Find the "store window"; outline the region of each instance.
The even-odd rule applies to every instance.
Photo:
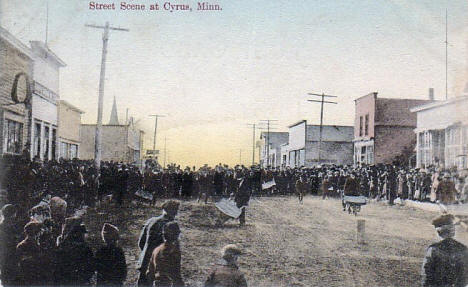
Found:
[[[52,159],[55,159],[56,157],[56,139],[57,131],[56,129],[52,129],[52,143],[51,147],[52,155]]]
[[[70,144],[70,159],[73,159],[78,157],[78,146],[74,144]]]
[[[41,125],[40,123],[36,123],[35,125],[34,132],[34,157],[38,156],[40,155],[41,139]]]
[[[4,144],[6,148],[6,152],[19,154],[22,150],[22,142],[23,124],[18,122],[7,119],[5,119],[4,124]]]
[[[44,149],[43,158],[45,159],[49,159],[48,155],[49,153],[50,143],[49,134],[50,136],[50,131],[49,127],[45,127],[44,130]]]

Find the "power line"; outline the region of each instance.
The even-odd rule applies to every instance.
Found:
[[[103,40],[100,77],[99,86],[98,111],[96,128],[95,137],[95,165],[99,173],[100,167],[101,157],[102,135],[102,121],[103,103],[104,93],[105,71],[106,63],[107,47],[109,36],[109,30],[122,31],[128,32],[130,30],[117,27],[111,27],[107,21],[105,26],[101,26],[93,25],[86,24],[85,26],[104,30],[102,38]]]
[[[155,124],[154,131],[153,146],[153,150],[157,149],[156,148],[156,143],[157,127],[157,122],[159,117],[165,117],[165,115],[153,114],[155,115],[149,115],[149,117],[155,117]]]
[[[322,93],[323,94],[308,93],[308,95],[317,96],[321,97],[321,99],[320,101],[316,100],[312,100],[310,99],[307,101],[312,102],[317,102],[321,103],[320,123],[319,134],[319,142],[318,161],[320,164],[321,160],[321,152],[322,140],[323,120],[323,113],[324,105],[325,103],[330,104],[337,104],[337,102],[327,101],[323,100],[325,99],[325,97],[333,98],[337,98],[337,96],[331,95],[326,95]]]

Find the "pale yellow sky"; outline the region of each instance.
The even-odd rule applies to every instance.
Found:
[[[113,96],[117,98],[120,120],[124,121],[126,107],[146,133],[146,148],[152,148],[154,119],[147,116],[155,113],[169,115],[158,122],[158,149],[164,149],[164,136],[168,138],[169,160],[185,165],[195,165],[223,163],[234,164],[239,163],[239,149],[243,150],[242,163],[251,164],[252,131],[245,125],[269,118],[278,119],[278,130],[286,130],[286,126],[303,119],[316,124],[319,120],[319,105],[307,103],[307,92],[323,92],[339,96],[338,105],[326,106],[325,124],[353,124],[354,99],[374,91],[385,97],[427,98],[428,87],[434,87],[437,99],[444,99],[445,81],[445,7],[449,14],[449,96],[454,96],[457,89],[467,80],[466,65],[468,4],[465,0],[449,1],[341,1],[275,1],[259,0],[219,1],[223,11],[188,12],[146,11],[90,11],[86,0],[49,0],[49,47],[67,63],[60,76],[60,97],[85,110],[83,123],[96,122],[98,87],[102,41],[100,31],[84,27],[85,23],[102,24],[108,20],[113,25],[129,28],[130,32],[112,32],[110,36],[105,91],[104,119],[108,122]],[[0,0],[0,24],[23,42],[45,39],[46,0]],[[156,1],[133,0],[126,2],[149,4]],[[197,1],[185,1],[195,6]]]

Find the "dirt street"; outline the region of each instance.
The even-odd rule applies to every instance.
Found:
[[[361,212],[357,217],[341,211],[341,202],[336,199],[323,200],[317,197],[305,197],[304,205],[299,205],[296,198],[284,198],[280,197],[253,199],[247,211],[247,226],[239,229],[237,221],[228,221],[223,228],[214,228],[214,221],[217,211],[212,203],[207,205],[194,202],[182,202],[178,220],[182,228],[181,242],[182,254],[182,270],[184,279],[189,286],[202,286],[212,264],[219,259],[221,247],[229,243],[239,244],[244,250],[244,255],[239,258],[240,268],[246,275],[249,286],[418,286],[420,282],[420,269],[426,247],[437,239],[434,229],[429,221],[438,214],[400,206],[388,206],[381,203],[371,203],[363,207]],[[137,244],[140,229],[145,220],[151,216],[160,214],[160,209],[136,203],[123,211],[115,208],[107,208],[99,212],[93,209],[85,216],[89,232],[89,240],[95,249],[101,243],[99,237],[101,225],[106,221],[117,225],[121,230],[121,245],[124,247],[129,270],[128,285],[135,285],[137,277],[135,267],[139,252]],[[365,219],[367,245],[357,245],[356,240],[356,227],[358,219]],[[468,244],[468,235],[459,229],[457,239]]]

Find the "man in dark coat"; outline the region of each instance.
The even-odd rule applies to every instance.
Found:
[[[125,281],[127,274],[127,269],[125,257],[123,250],[118,244],[119,232],[118,228],[111,224],[105,223],[103,226],[101,234],[102,238],[106,245],[100,248],[96,254],[97,286],[123,286],[123,282]]]
[[[139,247],[141,251],[137,265],[137,268],[140,273],[138,281],[138,286],[149,286],[150,284],[146,278],[146,274],[151,256],[154,249],[164,242],[162,232],[164,227],[168,222],[173,221],[178,212],[179,206],[179,202],[171,200],[165,202],[162,207],[163,211],[162,215],[148,219],[142,229],[139,239]]]
[[[40,286],[49,283],[45,281],[46,275],[49,270],[45,269],[42,263],[42,253],[37,238],[41,230],[41,223],[34,221],[25,224],[24,231],[26,238],[17,245],[16,251],[16,255],[19,261],[18,280],[19,285],[32,286]]]
[[[0,268],[2,285],[5,286],[16,285],[17,266],[16,247],[19,242],[20,242],[22,233],[16,219],[16,207],[11,204],[5,204],[2,209],[3,220],[0,224]]]
[[[239,217],[239,222],[241,226],[245,225],[245,209],[249,202],[251,194],[251,186],[249,182],[247,177],[243,176],[240,180],[239,186],[235,195],[235,197],[234,202],[235,200],[237,208],[242,208],[242,211]]]
[[[58,285],[78,286],[89,285],[91,279],[95,271],[94,257],[91,249],[85,241],[84,235],[87,232],[85,226],[81,224],[81,219],[76,217],[66,218],[62,234],[59,238],[59,242],[56,256],[55,283]]]
[[[463,287],[468,284],[468,250],[466,246],[453,239],[455,233],[454,216],[450,214],[445,214],[435,219],[431,222],[435,227],[439,235],[442,239],[441,241],[431,245],[427,250],[422,267],[422,286],[425,287],[434,286],[432,287],[450,286]]]

